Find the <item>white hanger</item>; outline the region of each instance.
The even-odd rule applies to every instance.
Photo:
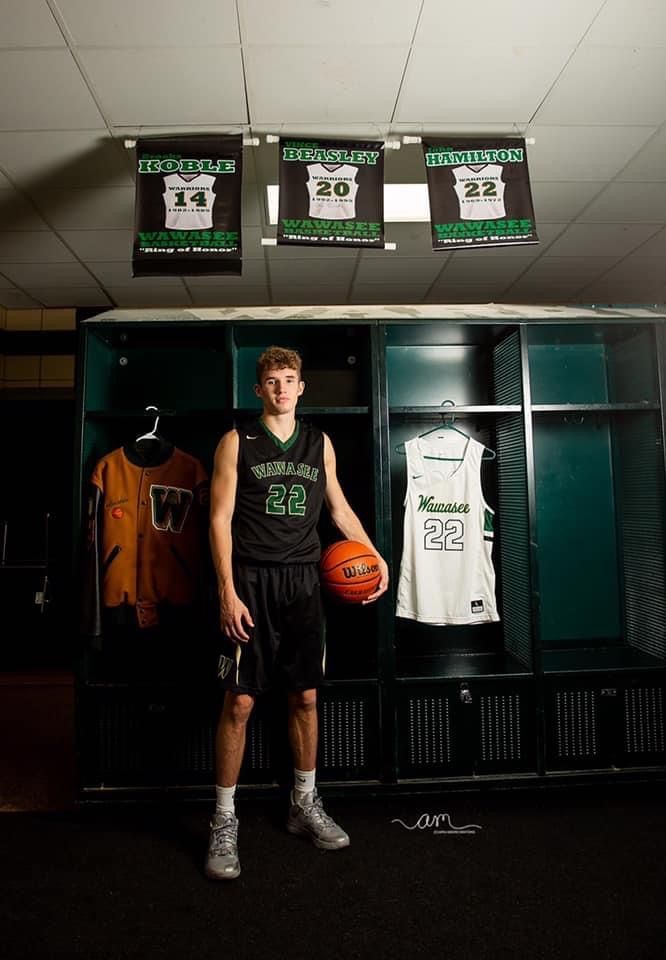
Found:
[[[157,406],[150,405],[145,408],[146,412],[153,411],[157,414],[151,431],[142,435],[137,437],[135,441],[137,443],[143,440],[158,439],[157,428],[159,422],[160,416]]]

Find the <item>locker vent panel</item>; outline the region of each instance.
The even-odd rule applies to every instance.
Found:
[[[321,705],[320,719],[321,729],[323,766],[326,769],[337,768],[346,770],[364,768],[368,762],[367,735],[367,702],[363,699],[342,699],[338,700],[325,700]]]
[[[663,688],[631,688],[624,691],[625,751],[631,754],[656,754],[664,752],[665,744],[663,693]]]
[[[447,699],[434,697],[411,697],[408,702],[408,729],[407,760],[411,766],[439,766],[451,763],[452,758],[449,704]]]
[[[599,751],[597,703],[594,691],[558,691],[555,696],[555,739],[557,755],[560,759],[579,759],[596,757]]]
[[[663,463],[660,451],[661,439],[657,417],[651,413],[619,417],[615,432],[615,458],[617,514],[621,545],[626,631],[627,639],[631,645],[662,660],[666,657],[666,640],[664,630],[666,619],[666,582],[664,564],[664,496]]]
[[[519,332],[515,331],[495,346],[494,351],[494,403],[499,404],[522,404],[522,396],[520,341]]]
[[[480,757],[481,761],[491,762],[521,759],[521,707],[519,694],[505,695],[481,696],[480,701],[480,732],[481,742]]]
[[[263,717],[253,715],[250,720],[247,731],[245,755],[243,765],[245,769],[263,771],[270,769],[271,765],[271,748],[269,726]]]
[[[102,779],[123,772],[133,773],[142,769],[141,745],[136,722],[132,716],[136,711],[132,704],[120,702],[100,703],[96,719],[97,747],[95,758]]]
[[[214,726],[202,720],[199,727],[191,726],[183,729],[182,734],[175,730],[173,755],[176,770],[185,771],[189,773],[202,773],[211,774],[214,768]]]
[[[501,593],[502,615],[506,648],[529,670],[532,666],[532,656],[530,636],[530,585],[528,515],[524,436],[522,420],[519,415],[509,415],[499,418],[497,425],[497,441],[498,505],[497,528],[500,532],[499,545],[501,556]]]

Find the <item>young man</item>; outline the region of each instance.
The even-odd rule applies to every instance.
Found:
[[[240,875],[234,795],[245,748],[246,729],[256,696],[278,683],[286,687],[288,700],[288,730],[295,768],[295,783],[286,827],[290,832],[308,837],[319,848],[333,850],[349,846],[349,837],[325,812],[315,786],[317,735],[316,689],[323,678],[323,624],[318,575],[320,544],[316,529],[323,501],[327,504],[332,520],[345,537],[361,541],[378,553],[345,497],[337,478],[335,455],[329,436],[296,420],[296,405],[306,386],[301,378],[301,358],[297,352],[272,346],[258,358],[255,392],[264,405],[261,416],[246,429],[234,429],[223,436],[216,450],[211,488],[211,547],[218,580],[221,628],[228,642],[219,668],[226,691],[216,739],[217,801],[211,829],[205,875],[212,879],[232,879]],[[376,591],[365,603],[376,601],[388,588],[388,567],[377,553],[382,578]]]

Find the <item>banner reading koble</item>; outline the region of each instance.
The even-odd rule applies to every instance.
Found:
[[[485,139],[466,139],[422,140],[429,195],[433,250],[450,250],[538,243],[536,230],[524,138]]]
[[[280,159],[277,244],[318,245],[384,248],[384,205],[383,201],[384,145],[382,141],[298,140],[283,137],[279,143]]]
[[[135,227],[132,265],[134,276],[241,274],[241,215],[242,139],[241,135],[139,138],[136,146],[137,168],[135,202]]]

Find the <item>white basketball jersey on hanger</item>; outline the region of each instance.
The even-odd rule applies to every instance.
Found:
[[[476,440],[452,434],[453,440],[414,438],[405,442],[407,477],[404,522],[404,539],[397,594],[397,616],[433,625],[486,623],[499,620],[495,594],[495,574],[491,557],[493,541],[492,511],[483,497],[480,469],[484,446]],[[461,457],[460,460],[430,459],[436,457]]]

